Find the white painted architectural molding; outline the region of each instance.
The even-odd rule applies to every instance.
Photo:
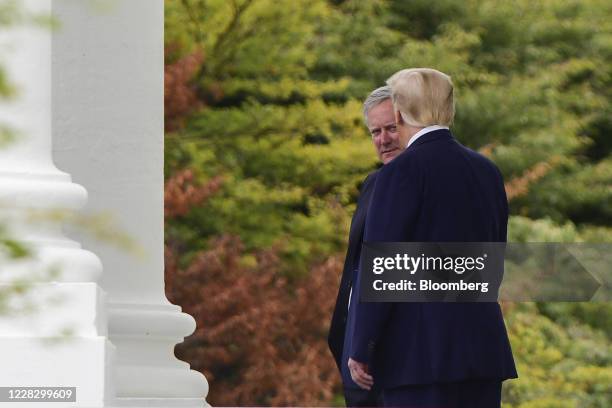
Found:
[[[97,407],[112,403],[114,394],[111,369],[114,347],[108,340],[104,293],[97,284],[103,270],[99,258],[62,234],[61,221],[48,218],[49,211],[73,211],[83,206],[88,198],[84,187],[72,182],[70,175],[59,170],[53,163],[51,153],[52,118],[51,105],[51,88],[52,32],[47,28],[31,25],[20,25],[0,33],[0,43],[6,53],[3,62],[12,84],[16,86],[18,93],[16,100],[0,104],[0,123],[12,127],[20,135],[15,142],[0,149],[0,224],[9,228],[11,236],[28,245],[33,254],[25,260],[16,261],[4,256],[0,258],[0,285],[9,285],[19,279],[33,282],[26,295],[9,297],[11,306],[19,311],[25,299],[32,301],[37,310],[21,315],[13,313],[0,316],[0,385],[6,387],[47,386],[68,386],[77,388],[77,407]],[[50,15],[52,0],[23,0],[23,5],[31,12]],[[48,273],[54,266],[60,273],[51,280]],[[24,406],[24,402],[16,403],[0,402],[0,406]],[[67,330],[72,334],[68,340],[59,337]],[[45,213],[42,219],[32,219],[33,213]],[[42,407],[58,403],[36,403]]]
[[[105,213],[142,248],[142,257],[82,234],[74,235],[101,258],[104,268],[101,285],[108,294],[108,316],[109,338],[117,348],[114,373],[118,406],[203,407],[208,390],[205,377],[174,357],[174,346],[195,330],[195,321],[177,306],[169,303],[164,292],[163,118],[164,88],[164,0],[119,0],[102,2],[65,0],[54,0],[54,13],[63,24],[53,40],[53,99],[54,161],[63,169],[70,172],[77,182],[87,187],[90,198],[84,212],[95,214]]]
[[[11,40],[23,42],[16,55],[9,58],[12,74],[23,86],[22,96],[10,110],[1,107],[0,122],[7,119],[28,136],[7,150],[0,149],[0,200],[6,203],[0,213],[10,221],[17,238],[33,243],[38,249],[39,263],[64,262],[62,278],[42,289],[74,295],[60,314],[42,313],[37,324],[22,316],[14,319],[0,318],[0,386],[77,386],[77,402],[61,406],[92,407],[203,407],[208,390],[206,379],[174,356],[174,346],[195,330],[195,320],[170,303],[164,293],[163,223],[163,0],[26,0],[27,5],[45,12],[52,11],[61,26],[53,32],[31,27],[10,32]],[[28,223],[21,213],[32,207],[74,210],[84,205],[85,214],[107,214],[117,228],[131,237],[142,251],[140,256],[81,231],[69,231],[71,240],[65,237],[57,223]],[[70,316],[74,334],[69,347],[60,352],[32,345],[42,337],[50,336],[60,317]],[[20,265],[4,265],[0,266],[0,282],[6,276],[24,273]],[[31,330],[34,325],[44,333]],[[40,350],[30,358],[31,350]]]

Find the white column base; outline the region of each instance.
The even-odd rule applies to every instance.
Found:
[[[172,304],[151,304],[117,303],[109,302],[108,308],[109,318],[109,338],[117,348],[117,358],[115,362],[115,376],[117,383],[117,401],[123,406],[138,407],[142,406],[165,407],[202,407],[207,406],[205,398],[208,393],[208,383],[202,374],[189,368],[189,364],[179,360],[174,355],[175,344],[182,342],[185,335],[192,334],[196,326],[193,317],[182,312],[180,307]]]
[[[96,283],[52,283],[36,283],[28,289],[25,296],[36,301],[36,309],[28,314],[0,316],[0,385],[4,387],[76,387],[76,402],[65,403],[51,402],[29,403],[40,407],[58,407],[58,405],[76,407],[103,407],[113,403],[114,393],[112,362],[114,358],[115,349],[106,336],[105,294]],[[16,403],[0,403],[0,407],[15,406]],[[21,295],[17,301],[24,301]],[[28,404],[21,403],[17,406],[24,406]],[[62,336],[66,332],[71,334]]]
[[[0,359],[2,363],[0,383],[4,387],[76,387],[76,402],[61,403],[57,402],[29,402],[31,406],[42,407],[105,407],[113,404],[112,380],[109,375],[110,371],[106,369],[112,361],[115,348],[104,336],[94,338],[25,338],[0,338]],[[30,406],[27,403],[0,403],[0,407]]]

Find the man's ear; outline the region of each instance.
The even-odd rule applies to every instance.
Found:
[[[394,112],[395,120],[396,124],[399,125],[403,125],[404,123],[401,113],[399,110],[397,110]]]

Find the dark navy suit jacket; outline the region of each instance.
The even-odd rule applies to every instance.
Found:
[[[348,246],[338,294],[333,314],[328,337],[328,343],[340,372],[347,363],[348,359],[345,355],[345,362],[342,361],[348,312],[349,294],[355,278],[359,263],[360,254],[365,226],[366,215],[376,180],[377,172],[373,172],[366,177],[360,189],[360,193],[355,211],[352,218],[349,234]],[[353,389],[358,387],[350,380],[349,386],[354,385]]]
[[[364,242],[506,242],[508,206],[501,174],[492,162],[479,154],[461,145],[448,130],[437,130],[423,135],[379,172],[368,212]],[[497,302],[481,303],[379,303],[357,301],[348,319],[354,323],[349,355],[355,360],[368,364],[378,387],[385,388],[414,384],[427,384],[462,381],[468,379],[499,379],[516,378],[517,374],[500,307]],[[352,296],[356,297],[361,284],[359,276]]]

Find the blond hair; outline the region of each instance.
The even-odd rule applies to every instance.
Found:
[[[454,110],[453,86],[450,76],[431,68],[414,68],[398,71],[385,82],[391,87],[392,99],[395,109],[400,111],[403,120],[409,125],[415,127],[423,127],[434,125],[450,126],[454,118]]]

